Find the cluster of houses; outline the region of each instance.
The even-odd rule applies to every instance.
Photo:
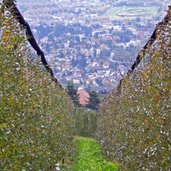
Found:
[[[137,15],[129,19],[112,19],[103,14],[111,8],[111,4],[107,1],[95,0],[88,1],[70,0],[61,1],[59,0],[52,0],[43,4],[39,3],[27,3],[27,6],[22,3],[22,10],[25,17],[29,22],[40,45],[45,52],[46,57],[53,70],[54,73],[63,86],[66,86],[69,81],[72,81],[76,87],[83,87],[102,92],[110,91],[114,87],[127,71],[133,62],[138,52],[149,37],[159,18],[152,16],[146,16],[145,18],[141,18]],[[121,1],[117,0],[117,4]]]

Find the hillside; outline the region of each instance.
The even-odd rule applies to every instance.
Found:
[[[157,24],[154,30],[142,49],[137,55],[135,61],[131,63],[130,68],[126,75],[123,74],[121,68],[117,71],[122,77],[117,87],[115,88],[106,96],[101,104],[98,113],[99,100],[95,91],[92,91],[88,93],[80,89],[79,93],[75,90],[72,81],[66,92],[59,83],[52,66],[46,58],[46,51],[45,54],[33,34],[29,24],[22,15],[13,1],[4,1],[4,6],[0,6],[0,103],[0,170],[6,171],[11,170],[17,171],[34,170],[51,171],[60,170],[105,171],[109,170],[134,171],[140,170],[153,171],[171,171],[171,164],[171,96],[171,6],[168,7],[167,13],[163,20]],[[99,18],[115,16],[120,18],[120,11],[127,18],[134,18],[139,11],[147,19],[151,13],[156,13],[156,9],[152,8],[157,5],[157,1],[143,2],[133,0],[129,1],[115,1],[116,5],[106,9],[108,5],[114,2],[110,0],[92,0],[89,5],[95,5],[98,1],[102,9],[94,9],[90,12],[100,12]],[[78,5],[87,1],[72,0],[60,1],[55,0],[44,3],[52,6],[51,3],[56,4],[66,4],[74,2]],[[94,64],[93,73],[100,75],[98,66]],[[91,37],[88,26],[88,31],[85,36],[85,42]],[[59,24],[57,30],[60,32],[67,29]],[[78,104],[77,95],[83,103],[88,109]],[[62,44],[64,43],[59,35],[55,38]],[[85,64],[80,61],[73,61],[74,65]],[[69,8],[70,12],[82,14],[79,10],[73,11]],[[100,41],[101,48],[106,50],[106,46]],[[34,55],[30,50],[31,46],[38,55]],[[88,98],[82,101],[81,92]],[[75,99],[77,105],[76,108],[70,99]],[[106,69],[109,64],[108,61],[102,66]],[[78,69],[75,76],[82,76]],[[142,6],[147,6],[146,11],[142,11]],[[35,8],[40,7],[38,3],[34,3]],[[135,12],[135,5],[141,7]],[[48,39],[46,38],[43,40],[46,45]],[[87,104],[89,95],[91,103]],[[124,25],[122,30],[128,30]],[[125,40],[125,35],[119,34]],[[76,31],[71,29],[74,36]],[[68,44],[61,47],[65,49]],[[32,1],[30,1],[30,6],[33,6]],[[123,4],[130,7],[124,8]],[[77,49],[78,43],[74,42]],[[147,7],[151,5],[151,11]],[[128,12],[133,10],[132,15]],[[103,150],[102,154],[99,143]],[[102,35],[107,33],[102,31]],[[110,71],[105,74],[110,75]],[[93,138],[98,138],[98,142]],[[102,36],[97,38],[101,40]],[[120,48],[119,55],[122,50]],[[63,61],[63,57],[59,60]],[[72,94],[71,98],[68,94]],[[94,18],[95,13],[92,13]]]
[[[102,145],[107,157],[111,160],[116,160],[122,164],[122,170],[154,170],[169,171],[171,168],[170,161],[171,163],[171,129],[170,125],[171,121],[171,81],[170,77],[171,71],[171,6],[169,6],[168,12],[165,18],[157,26],[151,38],[139,54],[136,61],[132,67],[132,71],[129,71],[127,75],[120,83],[117,88],[112,91],[109,95],[107,95],[102,104],[98,116],[98,121],[97,136]]]
[[[78,87],[90,88],[100,93],[105,91],[107,92],[117,86],[118,82],[127,71],[135,59],[138,52],[143,46],[151,35],[156,23],[160,21],[165,14],[165,11],[168,1],[161,1],[157,0],[147,1],[132,1],[128,0],[108,1],[93,0],[89,1],[73,0],[62,1],[58,0],[42,2],[37,0],[33,3],[29,1],[19,0],[17,4],[27,22],[28,21],[39,44],[42,48],[49,63],[56,77],[65,88],[68,81],[72,80],[75,86]]]

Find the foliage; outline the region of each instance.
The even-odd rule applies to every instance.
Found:
[[[74,164],[72,169],[69,170],[76,171],[83,171],[87,170],[92,171],[117,171],[118,169],[118,168],[117,164],[108,162],[105,161],[101,151],[100,148],[99,144],[93,139],[88,138],[76,137],[75,140],[76,147],[77,149],[76,151],[75,164]]]
[[[67,85],[66,89],[69,95],[76,107],[81,107],[81,105],[79,101],[79,96],[77,90],[74,86],[73,82],[71,81],[69,81]],[[98,94],[94,91],[87,91],[87,93],[88,93],[90,97],[88,101],[89,101],[87,105],[85,106],[88,108],[92,110],[98,110],[100,102],[100,100]]]
[[[75,122],[75,128],[76,134],[82,136],[86,136],[93,137],[95,134],[96,127],[97,113],[93,111],[91,111],[85,108],[76,108],[74,116]]]
[[[101,107],[98,117],[97,123],[98,127],[97,136],[102,144],[104,150],[106,154],[111,160],[115,159],[122,164],[121,170],[131,170],[129,171],[138,170],[158,170],[165,171],[171,169],[171,125],[170,127],[171,119],[171,81],[170,77],[171,71],[171,41],[170,26],[167,26],[161,31],[159,39],[155,43],[154,47],[145,55],[142,63],[131,75],[126,77],[122,82],[121,87],[113,91]]]
[[[72,81],[69,81],[67,85],[66,89],[68,93],[68,94],[75,105],[75,106],[79,107],[80,106],[77,93],[77,88],[76,90]]]
[[[9,16],[2,16],[1,20],[3,28],[1,26],[2,35],[0,43],[0,123],[0,166],[2,170],[11,170],[15,171],[22,170],[54,170],[55,166],[55,163],[59,162],[64,157],[66,162],[73,149],[71,143],[74,125],[73,112],[73,106],[65,92],[56,83],[51,80],[49,75],[44,70],[38,62],[34,61],[34,63],[30,59],[23,36],[20,36],[22,32],[13,18]]]
[[[94,91],[90,91],[89,94],[90,96],[89,103],[86,107],[93,110],[98,110],[99,106],[100,100],[97,93]]]

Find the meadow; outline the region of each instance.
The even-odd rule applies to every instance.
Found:
[[[116,6],[111,8],[102,15],[100,16],[103,17],[109,17],[109,19],[113,20],[117,19],[121,20],[122,19],[128,19],[130,20],[138,18],[136,17],[148,18],[150,16],[155,16],[157,15],[158,7],[156,6],[137,6],[139,7],[135,6]]]

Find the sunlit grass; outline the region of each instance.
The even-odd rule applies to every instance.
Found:
[[[100,145],[96,142],[96,140],[90,138],[76,137],[75,140],[76,149],[76,154],[74,164],[71,170],[74,171],[117,171],[118,169],[118,165],[115,163],[113,163],[105,161],[105,160],[100,149]]]

